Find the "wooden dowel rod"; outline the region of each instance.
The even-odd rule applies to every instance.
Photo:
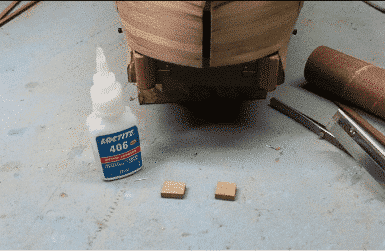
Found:
[[[345,112],[355,121],[367,131],[372,136],[379,142],[384,146],[385,146],[385,136],[375,128],[371,125],[355,111],[351,108],[347,106],[335,101],[334,103],[338,106]]]
[[[0,20],[6,16],[15,6],[21,2],[22,1],[13,1],[0,15]]]
[[[10,15],[0,20],[0,27],[10,21],[17,16],[31,7],[39,2],[40,1],[32,1],[28,3],[21,7],[20,8]]]

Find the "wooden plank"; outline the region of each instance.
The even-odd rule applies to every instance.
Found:
[[[183,1],[187,4],[189,4],[197,6],[203,8],[205,5],[206,1]]]
[[[187,17],[187,15],[202,17],[202,10],[205,4],[199,3],[199,5],[194,4],[190,4],[186,1],[143,1],[148,9],[154,8],[154,9],[159,11],[160,12],[173,13],[178,14],[182,13],[186,15],[185,17]]]
[[[170,2],[148,1],[132,1],[122,2],[118,1],[117,4],[118,9],[125,31],[129,46],[134,50],[144,55],[160,60],[177,64],[195,67],[202,67],[202,20],[204,7],[202,2],[196,2],[192,3],[180,1]]]
[[[287,46],[300,10],[304,1],[294,1],[290,2],[284,1],[214,1],[211,5],[212,18],[210,60],[209,67],[214,67],[239,64],[261,58],[278,51],[285,70],[286,64]],[[202,60],[203,20],[203,12],[205,5],[205,1],[196,2],[180,1],[135,1],[121,2],[117,1],[117,6],[125,31],[128,44],[132,49],[150,57],[171,63],[199,68],[203,68]]]
[[[279,50],[283,46],[283,42],[271,46],[267,45],[264,47],[256,48],[259,50],[255,50],[255,47],[246,47],[234,48],[226,54],[226,51],[218,52],[217,53],[211,52],[212,57],[210,59],[210,66],[213,67],[225,66],[247,62],[251,61],[254,59],[258,59],[273,53]]]
[[[144,55],[160,60],[177,64],[194,67],[202,67],[202,53],[186,53],[185,51],[166,46],[163,46],[140,37],[141,36],[135,36],[129,32],[125,30],[125,34],[128,45],[132,48]],[[123,19],[122,21],[123,25],[128,26]]]
[[[236,1],[213,7],[212,12],[212,32],[211,55],[210,67],[215,67],[224,65],[237,64],[254,60],[268,55],[278,50],[288,42],[299,13],[300,2],[277,1]]]
[[[134,27],[153,35],[158,36],[167,40],[176,41],[187,46],[190,44],[198,45],[202,44],[200,40],[195,38],[201,38],[201,34],[199,28],[201,19],[190,15],[184,16],[184,23],[180,23],[180,16],[179,12],[167,10],[165,7],[159,6],[156,11],[146,8],[146,5],[142,5],[134,3],[130,3],[130,16],[125,13],[123,14],[124,20]],[[165,27],[167,24],[167,30]]]
[[[216,11],[217,9],[218,8],[224,5],[233,2],[231,1],[212,1],[211,3],[211,7],[212,11]]]

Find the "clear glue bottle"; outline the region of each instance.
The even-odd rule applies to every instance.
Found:
[[[138,171],[142,168],[142,158],[136,117],[128,106],[124,106],[122,87],[120,83],[116,81],[114,73],[110,72],[102,49],[98,47],[96,53],[96,60],[97,72],[93,77],[94,84],[91,88],[90,92],[92,101],[93,111],[87,118],[87,124],[90,133],[93,153],[96,161],[102,172],[102,180],[113,180],[122,178],[132,174]]]

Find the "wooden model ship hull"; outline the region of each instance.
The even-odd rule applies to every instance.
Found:
[[[181,71],[199,74],[207,76],[207,71],[199,71],[207,68],[212,69],[226,69],[230,66],[238,67],[242,65],[246,66],[254,61],[256,67],[255,72],[262,68],[273,69],[276,81],[267,89],[260,83],[253,83],[261,90],[272,91],[278,83],[278,75],[277,64],[284,70],[286,65],[287,47],[296,21],[303,4],[303,1],[215,1],[211,2],[205,1],[117,1],[116,5],[122,22],[128,45],[139,58],[139,65],[131,71],[136,71],[137,79],[139,89],[153,89],[156,83],[161,84],[162,80],[158,73],[163,66],[173,68],[175,72]],[[178,79],[168,86],[170,91],[173,86],[182,85],[188,89],[189,83]],[[261,67],[261,62],[269,64],[269,60],[273,62],[273,67]],[[275,59],[261,60],[272,55]],[[262,82],[261,77],[266,76],[264,72],[257,81]],[[228,87],[236,87],[233,81]],[[208,83],[207,85],[218,85],[218,83]],[[181,90],[175,89],[176,93]],[[278,58],[279,64],[275,62]],[[209,19],[206,17],[209,12]]]

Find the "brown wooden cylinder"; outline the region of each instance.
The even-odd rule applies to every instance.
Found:
[[[304,74],[305,78],[309,85],[314,85],[321,90],[329,92],[337,96],[342,99],[347,101],[360,107],[366,111],[385,119],[385,70],[366,62],[325,46],[320,46],[313,51],[307,61]]]
[[[137,87],[140,89],[150,89],[155,87],[156,81],[156,67],[155,63],[153,59],[144,55],[142,55],[134,51],[133,53],[134,55],[136,74],[136,79]]]

